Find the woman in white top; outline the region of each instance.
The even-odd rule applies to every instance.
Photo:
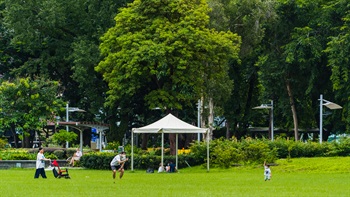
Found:
[[[82,155],[82,153],[79,149],[78,147],[76,150],[76,154],[75,152],[72,158],[71,157],[70,165],[74,166],[74,162],[80,160],[80,158]]]

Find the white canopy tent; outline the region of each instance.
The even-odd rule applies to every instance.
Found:
[[[168,115],[157,121],[149,125],[143,127],[137,128],[133,128],[132,131],[132,135],[131,140],[132,144],[131,153],[131,169],[133,172],[133,144],[134,142],[133,137],[134,133],[160,133],[162,136],[161,159],[161,163],[163,166],[164,146],[164,133],[175,133],[176,135],[176,166],[178,169],[178,134],[181,133],[207,133],[207,171],[209,171],[209,140],[208,129],[206,128],[200,128],[187,123],[179,119],[171,114],[168,114]]]

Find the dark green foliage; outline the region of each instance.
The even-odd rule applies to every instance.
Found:
[[[36,160],[36,154],[30,154],[23,152],[16,152],[12,154],[10,154],[10,158],[9,156],[8,160]]]
[[[51,137],[53,142],[59,145],[65,146],[63,145],[67,142],[69,142],[70,143],[77,139],[78,135],[76,133],[72,132],[68,132],[65,130],[59,130],[59,131],[52,135],[52,137]]]
[[[7,140],[3,139],[0,138],[0,149],[2,149],[6,148],[7,144],[8,144]]]
[[[326,143],[328,144],[328,150],[330,151],[327,151],[326,156],[350,156],[350,138],[343,138],[345,139],[341,139],[339,143],[335,142],[330,143]]]
[[[110,150],[118,150],[118,148],[120,145],[120,143],[118,142],[112,141],[114,142],[108,142],[108,143],[105,149]]]
[[[88,154],[84,154],[80,159],[80,163],[83,167],[91,169],[110,169],[110,163],[115,155],[116,154],[110,153],[90,153]]]
[[[66,158],[65,151],[61,150],[56,150],[52,153],[59,159],[65,159]]]

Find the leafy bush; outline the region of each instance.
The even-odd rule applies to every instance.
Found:
[[[110,169],[110,163],[115,155],[114,153],[98,152],[92,152],[90,153],[84,154],[80,159],[80,165],[86,168],[93,169]]]
[[[61,150],[56,150],[53,152],[53,156],[54,155],[59,159],[65,159],[66,157],[65,151]]]
[[[57,160],[59,158],[54,154],[46,154],[48,153],[45,154],[44,152],[45,158],[53,160]],[[35,157],[35,159],[36,159],[36,158]]]
[[[112,141],[114,142],[108,142],[106,148],[105,149],[109,150],[113,150],[117,151],[119,146],[120,146],[120,143],[118,142]]]
[[[36,160],[36,155],[34,154],[30,154],[22,152],[18,152],[11,154],[8,160]]]
[[[3,149],[7,147],[8,143],[6,139],[4,139],[0,138],[0,149]]]
[[[23,149],[4,149],[6,150],[0,151],[0,158],[3,160],[35,160],[36,158],[36,154],[32,153],[28,153],[27,150]]]
[[[255,140],[244,140],[246,141],[242,141],[241,148],[243,155],[243,162],[246,163],[262,163],[266,160],[268,162],[274,162],[277,158],[277,150],[275,149],[270,149],[270,148],[266,142],[266,139],[265,141]]]
[[[57,144],[60,145],[64,146],[66,142],[71,142],[77,139],[78,135],[76,133],[72,132],[68,132],[65,130],[60,130],[54,134],[50,137],[52,140],[52,142]]]
[[[217,144],[213,149],[212,153],[210,155],[212,164],[221,167],[227,168],[239,163],[243,158],[243,156],[238,148],[233,144],[235,142],[226,140],[219,139],[220,143],[217,143]]]

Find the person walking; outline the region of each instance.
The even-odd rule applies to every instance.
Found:
[[[119,178],[121,179],[123,177],[124,171],[124,165],[127,160],[128,162],[128,157],[127,159],[124,151],[114,157],[110,164],[111,168],[113,172],[113,179],[115,184],[116,171],[120,172]]]
[[[267,162],[265,160],[264,163],[264,178],[265,176],[264,180],[266,181],[271,179],[271,170],[269,165],[265,163]]]
[[[36,171],[34,177],[35,179],[40,177],[38,176],[41,175],[43,179],[44,177],[45,179],[47,178],[46,175],[44,168],[45,168],[45,161],[50,161],[50,159],[45,158],[44,153],[44,149],[40,147],[39,150],[38,155],[37,153],[36,166]]]

